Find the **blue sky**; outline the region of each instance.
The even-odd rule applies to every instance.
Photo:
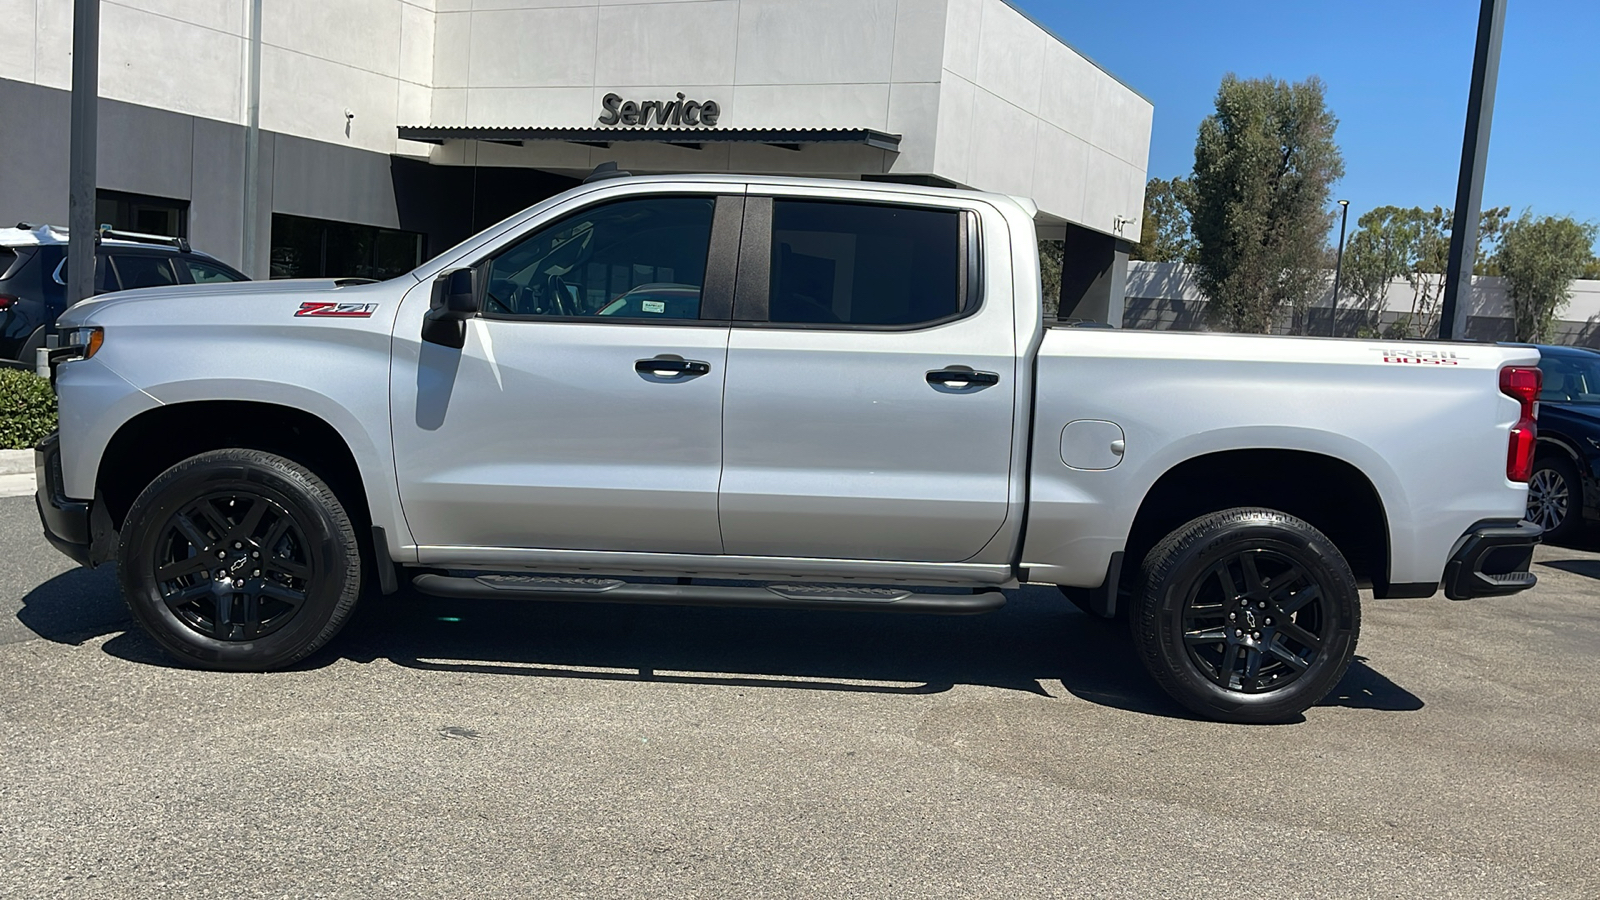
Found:
[[[1123,0],[1016,0],[1017,6],[1150,99],[1156,109],[1149,165],[1151,176],[1169,177],[1190,172],[1197,124],[1211,111],[1217,84],[1229,70],[1243,77],[1271,76],[1297,81],[1316,74],[1328,84],[1327,103],[1340,119],[1337,136],[1345,158],[1346,176],[1334,189],[1335,197],[1351,200],[1350,230],[1360,213],[1377,206],[1453,206],[1479,7],[1477,0],[1343,0],[1339,2],[1263,2],[1259,0]],[[1600,221],[1600,21],[1598,0],[1509,0],[1483,203]]]

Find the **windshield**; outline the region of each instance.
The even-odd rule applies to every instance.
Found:
[[[1545,355],[1538,364],[1543,374],[1543,386],[1539,396],[1539,401],[1550,402],[1600,404],[1600,357],[1555,356]]]

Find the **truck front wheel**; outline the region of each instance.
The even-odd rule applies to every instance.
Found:
[[[1359,595],[1354,576],[1340,552],[1321,532],[1300,519],[1269,509],[1239,508],[1199,517],[1172,532],[1146,555],[1130,621],[1136,646],[1147,670],[1169,695],[1196,714],[1226,722],[1266,723],[1290,721],[1326,695],[1342,677],[1353,658],[1359,629]]]
[[[204,453],[180,462],[156,478],[133,503],[121,530],[117,574],[134,618],[167,652],[188,665],[221,670],[265,671],[291,665],[326,644],[346,622],[360,593],[359,545],[348,515],[333,491],[311,471],[288,459],[256,450],[230,449]]]

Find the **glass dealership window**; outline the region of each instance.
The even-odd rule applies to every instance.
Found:
[[[274,214],[272,218],[271,251],[271,278],[356,277],[383,280],[409,272],[423,261],[424,236],[419,233],[284,214]]]
[[[117,230],[175,237],[187,237],[188,201],[104,190],[98,190],[96,196],[96,225],[108,225]]]

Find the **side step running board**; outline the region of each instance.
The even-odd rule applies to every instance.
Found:
[[[427,573],[416,576],[412,583],[419,592],[440,597],[483,599],[546,599],[572,602],[635,603],[692,606],[856,610],[956,615],[983,614],[1000,608],[1006,601],[1001,591],[953,594],[920,594],[907,589],[801,584],[754,586],[691,585],[624,582],[616,579],[490,574],[467,577]]]

